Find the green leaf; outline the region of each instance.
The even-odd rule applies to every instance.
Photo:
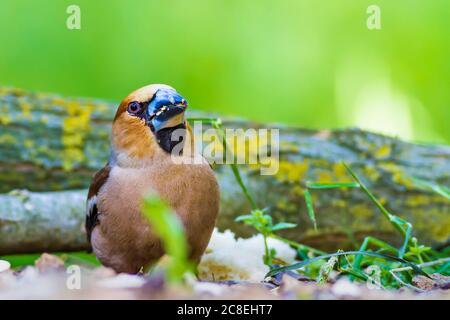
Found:
[[[271,216],[269,215],[263,215],[261,219],[261,222],[264,224],[270,226],[268,225],[272,225],[273,221]]]
[[[317,231],[317,226],[316,221],[315,214],[313,206],[312,199],[310,192],[307,190],[305,190],[304,195],[307,208],[308,215],[310,219],[313,223],[315,231],[316,229]]]
[[[151,226],[156,235],[160,237],[166,253],[171,259],[167,267],[168,280],[172,282],[177,282],[181,281],[184,274],[188,271],[192,271],[192,266],[188,259],[188,249],[185,237],[184,229],[182,224],[178,217],[174,214],[162,200],[153,196],[149,196],[144,199],[143,207],[143,211]]]
[[[295,228],[297,225],[298,224],[291,223],[282,222],[274,225],[271,229],[272,233],[274,231],[284,230],[283,229]]]
[[[412,268],[415,273],[423,275],[430,278],[428,274],[424,272],[421,268],[401,258],[384,254],[371,252],[359,251],[349,251],[345,252],[339,252],[320,256],[316,257],[297,263],[287,266],[283,267],[275,268],[268,273],[265,277],[271,277],[279,273],[299,269],[305,266],[315,262],[319,260],[326,259],[337,256],[354,255],[361,255],[379,258],[396,261],[406,265]]]
[[[332,182],[330,183],[308,183],[306,184],[307,188],[312,189],[325,189],[342,188],[346,187],[353,188],[359,188],[360,186],[358,183],[354,182]]]
[[[235,221],[238,222],[249,221],[254,220],[254,216],[250,214],[248,215],[242,215],[235,218]]]

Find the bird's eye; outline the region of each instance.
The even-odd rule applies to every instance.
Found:
[[[140,112],[142,109],[142,107],[140,103],[136,101],[132,101],[134,102],[130,102],[128,106],[128,112],[132,114],[136,114]]]

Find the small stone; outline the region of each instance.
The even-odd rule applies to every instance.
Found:
[[[27,266],[18,274],[19,278],[22,282],[29,283],[30,283],[38,279],[39,273],[37,269],[31,266]]]
[[[39,272],[42,273],[50,271],[60,271],[64,270],[64,261],[58,257],[50,254],[44,253],[44,255],[43,253],[37,261],[36,259],[35,265]]]
[[[194,286],[194,291],[199,294],[214,296],[218,296],[222,294],[226,289],[227,288],[219,284],[211,282],[197,282]]]
[[[346,279],[343,279],[339,280],[333,285],[331,290],[333,294],[339,297],[351,297],[353,298],[358,297],[361,295],[361,291],[359,287],[353,283]]]
[[[444,289],[444,290],[448,289],[448,285],[450,284],[450,277],[435,273],[430,275],[431,279],[427,277],[420,275],[414,277],[412,281],[414,285],[421,289],[426,291],[434,289]]]
[[[103,279],[97,282],[100,287],[114,289],[139,288],[142,287],[145,283],[145,279],[142,277],[136,275],[126,274],[123,273],[116,276],[108,278]]]

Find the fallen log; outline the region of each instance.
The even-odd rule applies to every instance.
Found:
[[[260,128],[267,127],[280,129],[280,153],[279,170],[274,176],[261,176],[254,166],[240,165],[244,180],[260,207],[268,207],[275,220],[298,223],[299,227],[285,232],[285,237],[327,250],[350,247],[364,236],[371,235],[399,244],[401,238],[360,189],[313,190],[312,194],[319,229],[315,232],[308,218],[303,196],[307,182],[348,182],[352,179],[346,172],[342,162],[349,164],[387,208],[413,224],[415,236],[425,243],[433,245],[445,243],[450,237],[450,201],[429,189],[415,184],[413,178],[418,178],[437,185],[450,186],[450,146],[417,144],[356,129],[334,130],[308,130],[278,125],[266,125],[234,118],[223,118],[224,126],[236,128]],[[62,97],[57,95],[29,92],[21,89],[0,87],[0,192],[6,193],[0,196],[0,254],[23,252],[69,251],[87,248],[83,227],[85,191],[78,191],[88,187],[93,175],[107,160],[109,153],[109,139],[111,120],[118,104],[102,100]],[[218,228],[229,228],[242,237],[252,234],[253,230],[233,220],[238,215],[249,212],[250,207],[227,165],[214,166],[220,183],[222,200]],[[190,111],[189,117],[216,117],[214,115]],[[8,192],[15,189],[28,189],[32,192]]]

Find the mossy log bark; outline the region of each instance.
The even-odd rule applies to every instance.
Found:
[[[285,232],[286,237],[326,250],[349,247],[364,236],[371,235],[396,243],[402,239],[360,189],[313,190],[312,194],[319,230],[315,232],[308,218],[303,196],[306,182],[347,182],[351,179],[341,162],[349,164],[387,208],[413,224],[415,237],[428,244],[441,244],[450,238],[450,201],[438,194],[414,184],[413,178],[419,178],[443,186],[450,186],[450,146],[415,144],[355,129],[314,131],[275,125],[265,125],[238,119],[223,119],[224,127],[259,128],[280,128],[280,168],[275,176],[261,176],[255,167],[241,166],[244,180],[260,207],[269,207],[275,221],[288,221],[298,223],[299,227]],[[0,191],[6,194],[0,196],[0,254],[40,251],[68,251],[88,248],[83,229],[85,191],[66,191],[87,189],[94,173],[108,160],[110,127],[117,104],[101,100],[69,98],[11,88],[0,88]],[[250,235],[254,231],[233,220],[237,215],[249,212],[250,208],[228,166],[215,166],[221,189],[222,201],[218,225],[220,229],[229,228],[242,236]],[[190,111],[189,117],[210,117],[214,115]],[[33,192],[7,192],[14,189],[27,189]]]

